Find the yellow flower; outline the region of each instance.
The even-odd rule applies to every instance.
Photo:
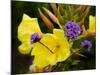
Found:
[[[18,48],[20,53],[25,54],[27,54],[31,52],[31,56],[34,56],[34,59],[33,64],[39,68],[40,69],[42,69],[49,65],[54,65],[58,62],[60,62],[66,60],[70,55],[70,47],[66,37],[63,30],[59,29],[53,29],[53,34],[49,33],[47,33],[43,35],[43,34],[40,29],[39,26],[37,19],[38,18],[32,18],[28,16],[25,13],[23,16],[23,19],[18,28],[18,38],[21,42],[22,43]],[[31,43],[31,37],[34,33],[38,33],[38,34],[43,36],[40,40],[40,41],[33,43]]]
[[[94,16],[90,15],[89,18],[89,27],[88,32],[89,34],[97,32],[96,31],[96,18]]]
[[[40,42],[34,43],[33,48],[31,54],[33,56],[35,56],[34,61],[34,63],[37,67],[42,68],[43,68],[49,65],[54,65],[58,62],[64,61],[65,60],[69,57],[70,53],[70,49],[69,44],[66,37],[65,38],[64,31],[60,29],[54,29],[53,32],[53,34],[48,33],[44,35],[42,39],[41,38]]]
[[[25,14],[24,13],[22,21],[19,26],[18,29],[18,38],[22,43],[19,47],[19,49],[20,53],[24,54],[28,54],[30,51],[32,47],[31,43],[30,42],[30,38],[32,34],[37,33],[40,35],[42,35],[42,33],[39,27],[39,25],[37,19],[38,18],[32,18]]]

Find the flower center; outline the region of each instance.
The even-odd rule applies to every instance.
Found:
[[[56,45],[55,48],[52,49],[52,51],[54,54],[57,50],[58,52],[58,50],[60,47],[60,45]]]
[[[57,45],[56,48],[60,48],[60,45]]]

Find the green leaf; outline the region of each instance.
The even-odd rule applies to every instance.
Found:
[[[72,63],[72,65],[76,65],[81,61],[79,60],[73,60]]]

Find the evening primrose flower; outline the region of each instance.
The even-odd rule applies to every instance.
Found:
[[[42,34],[42,33],[39,27],[39,25],[37,19],[38,18],[32,18],[25,14],[24,13],[23,18],[19,26],[18,27],[18,38],[22,43],[18,48],[19,52],[23,54],[27,54],[31,51],[32,47],[32,45],[30,41],[31,41],[34,39],[30,40],[31,39],[33,34],[35,33],[37,33],[40,37]],[[37,35],[35,34],[34,38],[36,36],[37,38]]]
[[[19,47],[19,49],[18,47],[20,53],[25,54],[31,53],[31,56],[34,56],[33,64],[39,68],[40,69],[42,69],[48,66],[49,65],[54,65],[58,62],[60,62],[66,60],[70,55],[70,48],[69,44],[67,40],[67,37],[65,37],[64,31],[60,29],[53,29],[53,34],[49,33],[43,34],[40,29],[37,21],[37,18],[31,18],[28,16],[24,14],[23,19],[21,23],[18,28],[18,38],[22,43]],[[42,39],[41,37],[42,35]]]
[[[89,27],[88,32],[89,34],[94,33],[95,35],[96,29],[96,18],[94,16],[90,15],[89,18]]]
[[[64,31],[60,29],[54,29],[53,32],[53,34],[48,33],[44,35],[40,41],[41,42],[38,42],[34,43],[33,48],[31,54],[33,57],[34,55],[34,62],[33,60],[34,65],[35,65],[40,68],[43,68],[49,65],[54,65],[58,62],[60,62],[66,60],[70,55],[70,47],[66,37],[65,36]]]

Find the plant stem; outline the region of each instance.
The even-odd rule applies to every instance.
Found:
[[[81,48],[79,49],[75,51],[73,51],[73,53],[66,59],[70,58],[73,54],[76,54],[82,57],[86,57],[85,58],[87,57],[82,54],[76,53],[81,50]]]
[[[58,21],[57,23],[60,28],[60,29],[64,30],[60,23]]]

